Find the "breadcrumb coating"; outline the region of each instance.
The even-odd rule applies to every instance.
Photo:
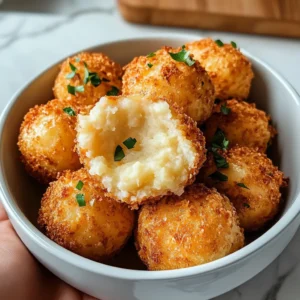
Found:
[[[81,169],[75,172],[67,171],[62,174],[57,181],[51,183],[44,195],[41,202],[41,207],[39,211],[38,224],[50,239],[69,250],[90,259],[102,262],[109,258],[119,251],[125,244],[130,236],[134,225],[134,212],[130,210],[127,206],[106,197],[97,180],[88,174],[85,169]],[[86,206],[79,206],[76,200],[77,194],[83,194]],[[82,181],[83,185],[81,191],[76,188],[79,181]]]
[[[194,55],[194,59],[198,60],[208,73],[215,87],[215,97],[217,98],[226,100],[232,98],[245,99],[248,97],[251,85],[251,82],[254,76],[252,69],[251,62],[242,54],[238,48],[234,48],[231,44],[224,44],[222,47],[218,46],[216,42],[209,38],[187,43],[186,48]]]
[[[142,260],[147,266],[149,270],[166,270],[184,268],[207,263],[225,256],[243,247],[244,243],[244,238],[243,231],[239,226],[239,222],[234,208],[227,197],[221,195],[214,189],[210,189],[201,184],[197,184],[188,187],[182,196],[169,196],[165,197],[159,202],[154,204],[144,205],[139,212],[138,223],[136,231],[136,246],[139,255]]]

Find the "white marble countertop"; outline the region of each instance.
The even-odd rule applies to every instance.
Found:
[[[116,1],[104,0],[91,0],[87,1],[79,0],[33,1],[4,0],[0,7],[0,76],[1,88],[0,107],[1,111],[15,91],[19,89],[26,82],[48,66],[67,55],[93,45],[120,38],[133,37],[156,33],[192,33],[221,39],[225,41],[234,40],[239,45],[267,62],[282,74],[295,88],[300,94],[300,40],[216,32],[186,29],[178,29],[135,25],[124,22],[116,9]],[[295,300],[300,299],[300,250],[300,230],[280,257],[266,269],[251,280],[234,290],[215,299],[217,300]]]

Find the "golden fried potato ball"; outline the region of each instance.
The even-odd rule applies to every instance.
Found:
[[[196,123],[180,110],[163,99],[152,99],[137,95],[132,96],[102,97],[99,101],[87,115],[78,114],[77,135],[77,148],[81,161],[92,175],[96,175],[111,197],[128,204],[133,208],[137,208],[142,202],[153,201],[167,194],[174,193],[178,195],[182,194],[185,186],[192,183],[201,166],[205,160],[205,140]]]
[[[78,105],[93,105],[103,96],[107,94],[116,95],[120,93],[122,85],[121,77],[123,72],[121,66],[102,53],[93,53],[83,52],[75,56],[69,58],[64,61],[60,67],[60,71],[55,81],[53,91],[56,98],[64,100],[72,100]]]
[[[109,258],[117,252],[123,247],[130,236],[134,225],[134,213],[125,205],[106,197],[97,180],[91,176],[84,168],[74,172],[66,171],[57,181],[52,182],[42,198],[38,219],[38,223],[45,232],[48,237],[60,245],[73,252],[93,260],[100,261],[104,261]]]
[[[67,102],[54,99],[43,105],[37,105],[29,110],[29,112],[25,115],[24,120],[21,126],[18,140],[18,144],[22,160],[28,173],[42,183],[46,184],[56,179],[58,172],[65,170],[78,170],[81,166],[78,155],[75,149],[75,139],[76,135],[75,128],[78,110],[73,102]]]
[[[186,48],[194,55],[194,59],[198,60],[208,73],[215,87],[215,97],[220,99],[239,98],[244,99],[248,97],[251,85],[251,82],[254,76],[250,61],[236,48],[229,44],[223,44],[223,46],[219,46],[216,42],[209,38],[187,43]]]
[[[205,123],[202,128],[208,145],[211,143],[218,128],[222,130],[229,141],[229,146],[232,147],[237,145],[250,147],[251,148],[256,148],[261,152],[265,152],[272,137],[276,134],[276,130],[269,124],[270,118],[264,111],[257,109],[254,103],[251,104],[244,101],[240,101],[233,99],[216,106],[212,115]]]
[[[235,147],[226,152],[220,154],[227,160],[229,167],[217,170],[212,154],[210,153],[204,168],[201,169],[200,174],[202,181],[210,187],[215,187],[220,193],[224,193],[230,200],[236,208],[240,221],[241,227],[248,231],[252,231],[260,229],[277,214],[279,207],[281,197],[280,188],[286,185],[286,181],[283,177],[283,173],[275,167],[270,159],[264,154],[258,152],[254,149],[243,147]]]
[[[243,247],[244,243],[244,238],[243,231],[239,226],[239,222],[234,208],[227,197],[221,195],[214,189],[210,189],[201,184],[189,186],[181,196],[170,196],[164,197],[159,203],[142,206],[139,213],[138,224],[136,232],[136,246],[140,257],[150,270],[166,270],[184,268],[204,264],[223,257]]]
[[[169,47],[165,47],[147,56],[142,56],[134,58],[125,68],[125,72],[123,78],[123,89],[122,91],[124,95],[137,94],[153,97],[164,97],[177,104],[186,113],[196,121],[201,123],[209,117],[212,111],[214,100],[214,89],[208,75],[198,62],[196,62],[190,66],[183,62],[174,60],[169,53],[176,53],[187,50],[183,49],[173,49]]]

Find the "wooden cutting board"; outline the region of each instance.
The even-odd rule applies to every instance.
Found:
[[[120,11],[124,18],[129,22],[158,25],[189,27],[215,30],[263,34],[292,37],[300,37],[300,0],[119,0],[118,3]]]

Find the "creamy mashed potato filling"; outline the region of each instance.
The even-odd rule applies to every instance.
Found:
[[[144,198],[161,196],[171,192],[179,195],[183,193],[184,185],[189,179],[190,170],[197,164],[198,155],[193,142],[188,139],[180,126],[180,120],[175,118],[168,103],[164,101],[153,102],[137,96],[130,96],[126,97],[102,97],[88,115],[78,115],[78,134],[77,140],[80,156],[85,166],[92,175],[97,175],[106,189],[120,200],[138,201]],[[118,146],[121,146],[125,156],[121,161],[115,161],[115,151]],[[134,147],[130,150],[122,143],[129,138],[137,139]]]

